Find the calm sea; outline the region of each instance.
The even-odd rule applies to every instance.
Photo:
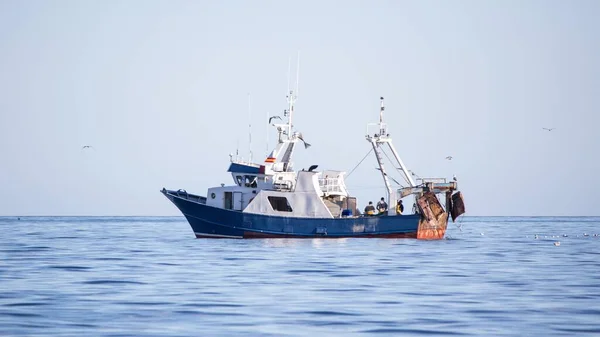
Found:
[[[394,336],[398,335],[529,336],[600,336],[600,235],[600,218],[580,217],[561,218],[531,217],[464,218],[459,226],[451,223],[445,241],[421,241],[406,239],[310,239],[224,240],[196,239],[183,217],[21,217],[2,217],[0,223],[0,336]]]

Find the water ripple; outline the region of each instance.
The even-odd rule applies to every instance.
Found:
[[[87,281],[83,282],[84,284],[97,285],[109,285],[128,284],[137,284],[141,285],[146,283],[137,281],[119,280],[90,280],[92,281]]]
[[[451,331],[436,330],[418,329],[413,329],[391,328],[383,328],[381,329],[377,329],[365,330],[361,331],[365,333],[378,334],[400,334],[421,335],[466,335],[463,333]]]
[[[195,240],[188,225],[182,217],[23,217],[18,221],[0,216],[0,334],[10,336],[195,336],[359,336],[434,335],[501,336],[595,336],[600,334],[600,275],[594,271],[600,269],[600,237],[595,236],[600,218],[501,218],[464,218],[461,229],[449,227],[447,240],[432,241],[372,239],[310,240]]]

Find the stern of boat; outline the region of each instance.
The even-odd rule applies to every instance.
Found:
[[[417,239],[432,240],[436,240],[443,239],[447,228],[448,220],[448,213],[446,212],[433,192],[426,192],[418,199],[417,204],[419,208],[421,216],[418,227],[417,235]]]

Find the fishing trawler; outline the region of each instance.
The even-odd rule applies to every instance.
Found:
[[[415,182],[394,147],[387,126],[383,121],[384,100],[381,96],[379,123],[372,123],[367,126],[366,140],[371,144],[387,193],[387,204],[392,206],[376,215],[361,214],[357,208],[357,200],[348,190],[344,180],[345,172],[331,170],[317,171],[317,164],[296,172],[293,167],[292,157],[298,142],[302,142],[307,149],[310,145],[304,139],[301,133],[294,130],[292,120],[297,97],[293,90],[287,95],[288,107],[284,112],[285,123],[273,124],[278,134],[277,145],[262,163],[246,162],[230,155],[229,169],[233,180],[233,185],[209,188],[205,197],[182,190],[160,190],[185,216],[197,238],[342,238],[346,237],[369,238],[391,238],[444,239],[449,216],[454,220],[465,212],[462,194],[457,189],[457,182],[444,179],[419,179]],[[408,185],[398,189],[393,189],[383,163],[382,154],[385,148],[389,149]],[[395,206],[398,200],[413,196],[415,201],[414,214],[398,214]],[[445,202],[445,208],[441,205],[440,198]]]

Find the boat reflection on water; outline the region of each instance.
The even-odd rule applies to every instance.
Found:
[[[321,247],[342,246],[346,246],[349,238],[322,238],[300,239],[290,238],[278,239],[269,238],[261,240],[261,246],[274,248],[283,247],[306,247],[308,243],[313,247],[317,248]]]

